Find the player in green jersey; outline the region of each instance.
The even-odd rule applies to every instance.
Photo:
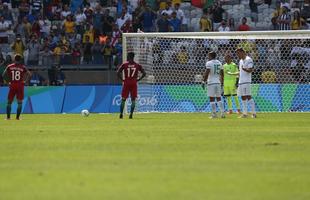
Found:
[[[232,58],[230,54],[226,54],[225,57],[225,62],[227,62],[223,65],[224,71],[224,96],[226,97],[228,106],[228,114],[232,114],[232,97],[234,97],[234,99],[237,109],[237,113],[240,114],[240,106],[239,101],[237,95],[237,89],[236,85],[237,81],[237,78],[239,74],[238,67],[232,60]]]

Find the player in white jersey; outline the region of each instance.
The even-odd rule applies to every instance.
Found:
[[[223,83],[223,67],[220,61],[216,59],[216,53],[214,52],[210,52],[208,53],[208,57],[209,61],[206,64],[206,71],[204,77],[204,82],[208,81],[207,82],[207,92],[210,99],[211,109],[212,109],[212,113],[210,118],[215,118],[217,117],[216,112],[216,104],[215,99],[217,100],[217,104],[220,109],[221,114],[221,118],[225,118],[224,112],[224,108],[223,104],[221,100],[221,86]]]
[[[250,58],[242,48],[238,48],[236,52],[237,55],[240,60],[239,63],[239,75],[238,92],[237,90],[238,96],[241,96],[242,102],[243,114],[239,117],[242,118],[246,118],[247,116],[247,102],[250,106],[252,111],[252,118],[256,118],[255,103],[251,96],[251,75],[253,71],[253,62],[252,58]]]

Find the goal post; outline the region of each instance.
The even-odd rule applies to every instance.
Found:
[[[254,71],[252,75],[252,95],[256,103],[257,110],[261,112],[286,112],[291,111],[310,112],[310,87],[309,83],[310,77],[309,73],[310,69],[310,30],[305,30],[301,31],[262,31],[240,32],[199,32],[165,33],[123,33],[123,59],[126,60],[126,56],[128,52],[135,52],[135,61],[143,66],[147,74],[146,78],[139,83],[139,94],[137,112],[211,112],[206,90],[201,87],[202,77],[205,70],[205,64],[207,60],[207,53],[210,51],[215,51],[219,60],[224,64],[224,58],[225,54],[230,53],[233,57],[233,61],[238,65],[239,61],[236,56],[235,50],[241,46],[254,61]]]

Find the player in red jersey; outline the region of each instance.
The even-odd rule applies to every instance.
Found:
[[[135,101],[137,97],[137,82],[144,78],[147,75],[141,65],[135,62],[134,61],[134,56],[135,56],[133,52],[129,52],[127,55],[127,62],[124,62],[119,68],[117,72],[118,77],[123,81],[122,94],[121,93],[122,99],[122,100],[120,108],[120,117],[122,120],[123,116],[123,112],[126,100],[130,94],[132,102],[131,107],[129,118],[132,119],[134,110],[135,108]],[[139,77],[139,76],[139,72],[141,72],[143,76]]]
[[[18,54],[16,54],[14,58],[15,60],[16,61],[12,64],[8,65],[3,73],[3,76],[7,76],[9,80],[9,91],[8,95],[7,112],[7,117],[8,121],[10,119],[11,109],[11,105],[15,97],[15,95],[18,103],[16,119],[19,120],[22,109],[22,104],[24,96],[24,84],[31,75],[31,74],[22,63],[22,56]]]

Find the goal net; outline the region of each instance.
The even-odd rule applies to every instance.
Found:
[[[224,64],[224,58],[225,54],[230,53],[233,57],[233,62],[238,65],[239,61],[236,56],[235,49],[242,47],[253,60],[255,69],[252,75],[252,86],[251,84],[252,95],[256,103],[257,111],[264,112],[281,112],[296,111],[303,112],[310,111],[310,87],[309,83],[310,77],[309,73],[310,69],[310,31],[268,31],[264,32],[246,32],[178,33],[129,33],[123,34],[123,58],[126,59],[127,52],[134,52],[136,56],[135,60],[143,66],[146,71],[147,77],[139,83],[138,112],[210,112],[209,100],[207,96],[207,91],[201,87],[202,78],[205,71],[205,64],[207,60],[207,55],[209,51],[215,51],[219,60]],[[235,104],[233,101],[233,106],[235,110]]]

